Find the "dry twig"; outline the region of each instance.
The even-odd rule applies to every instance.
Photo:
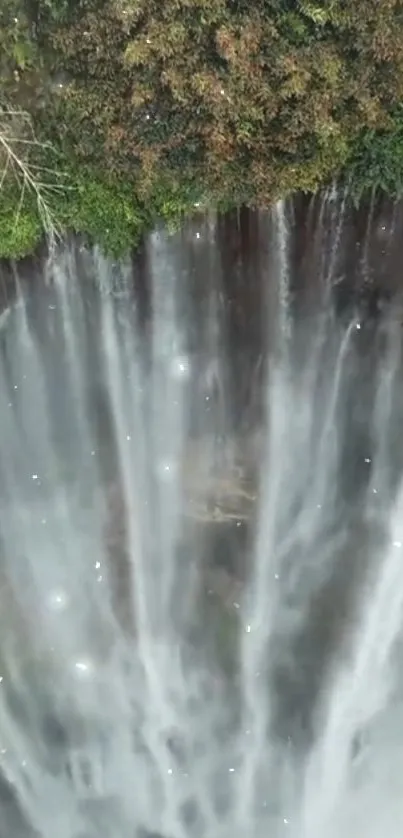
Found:
[[[58,225],[51,207],[52,198],[54,194],[65,190],[65,186],[59,182],[59,176],[56,170],[41,166],[32,161],[32,157],[37,152],[46,150],[50,146],[37,140],[34,132],[30,115],[25,111],[0,105],[0,191],[3,186],[7,177],[13,176],[20,191],[20,198],[14,223],[17,227],[26,194],[29,190],[34,195],[39,216],[46,236],[51,247],[55,244],[60,235]]]

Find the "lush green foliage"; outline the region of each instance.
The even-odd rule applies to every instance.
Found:
[[[62,226],[78,233],[85,232],[91,240],[95,241],[106,251],[116,256],[135,246],[147,222],[146,215],[141,205],[137,202],[132,188],[124,182],[101,176],[101,172],[81,169],[71,175],[66,186],[66,192],[62,192],[55,204],[55,214]]]
[[[403,4],[398,0],[102,0],[3,0],[0,15],[0,94],[5,102],[30,110],[38,139],[47,144],[40,154],[42,167],[55,169],[48,143],[53,145],[65,188],[54,193],[52,212],[62,227],[84,232],[115,253],[125,250],[159,215],[173,223],[199,203],[229,206],[238,204],[265,205],[293,190],[314,190],[330,178],[345,172],[357,196],[366,189],[381,188],[392,194],[401,194],[403,174]],[[0,253],[21,252],[30,246],[38,230],[37,208],[29,195],[19,209],[16,228],[12,190],[6,191],[0,216]],[[20,236],[15,230],[26,225]]]
[[[7,258],[29,254],[35,248],[43,234],[41,222],[31,195],[26,197],[22,206],[20,208],[20,199],[18,190],[10,183],[2,192],[0,203],[0,255]]]
[[[381,190],[394,198],[403,198],[403,107],[399,106],[396,110],[388,128],[383,130],[366,130],[359,134],[356,141],[352,147],[348,166],[346,174],[350,181],[353,197],[358,204],[364,192]]]

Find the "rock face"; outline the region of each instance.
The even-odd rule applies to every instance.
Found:
[[[186,503],[184,508],[185,514],[199,521],[218,523],[248,521],[252,514],[258,490],[257,462],[253,455],[251,439],[232,439],[229,443],[223,442],[218,449],[216,459],[211,446],[205,445],[203,440],[191,444],[182,469],[184,489],[183,493]]]
[[[208,525],[215,524],[244,526],[253,518],[259,492],[259,462],[262,456],[263,442],[263,434],[261,430],[252,429],[248,436],[225,438],[216,441],[210,437],[188,441],[185,452],[179,467],[179,477],[180,495],[178,513],[180,517]],[[107,491],[106,502],[108,512],[106,529],[108,546],[114,549],[125,540],[125,523],[124,496],[117,482]]]
[[[179,511],[182,532],[180,548],[185,554],[189,543],[203,544],[200,571],[200,582],[204,594],[220,601],[227,610],[233,611],[235,602],[239,599],[247,572],[246,557],[249,526],[253,521],[258,495],[258,483],[256,465],[250,461],[241,464],[241,451],[230,461],[223,457],[219,465],[206,470],[206,459],[203,455],[203,444],[192,445],[182,470],[182,503]],[[132,621],[130,615],[131,605],[127,595],[130,590],[132,569],[130,565],[127,544],[127,520],[123,493],[116,483],[107,494],[107,511],[105,527],[105,539],[109,557],[111,585],[117,610],[124,625],[128,626]]]

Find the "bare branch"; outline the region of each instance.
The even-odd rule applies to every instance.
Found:
[[[15,226],[18,223],[26,194],[29,190],[35,197],[38,213],[45,233],[51,248],[60,236],[60,232],[51,207],[52,194],[64,191],[65,187],[61,184],[56,182],[58,175],[56,171],[39,165],[30,161],[30,155],[35,149],[39,151],[51,148],[49,144],[38,141],[35,136],[31,118],[27,112],[0,106],[0,164],[3,157],[4,162],[0,176],[0,191],[3,186],[6,178],[13,174],[21,191],[18,207],[15,219]],[[48,180],[48,175],[52,175],[52,181]],[[31,139],[26,136],[28,130]]]

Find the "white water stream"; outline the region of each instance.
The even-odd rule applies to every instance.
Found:
[[[227,306],[208,231],[194,243],[211,254],[205,302],[191,289],[192,263],[183,262],[178,241],[155,233],[149,244],[150,315],[142,321],[131,266],[114,267],[96,254],[61,253],[48,268],[46,279],[21,291],[0,332],[0,836],[55,838],[189,838],[278,838],[400,838],[403,831],[403,691],[401,643],[403,598],[402,377],[400,325],[386,313],[370,334],[354,314],[343,321],[334,315],[325,282],[326,307],[306,323],[293,318],[285,210],[277,209],[278,273],[269,280],[278,283],[278,320],[288,327],[267,341],[266,410],[251,481],[244,481],[243,444],[234,431],[228,373]],[[239,541],[224,540],[226,575],[214,551],[214,538],[229,524]]]

